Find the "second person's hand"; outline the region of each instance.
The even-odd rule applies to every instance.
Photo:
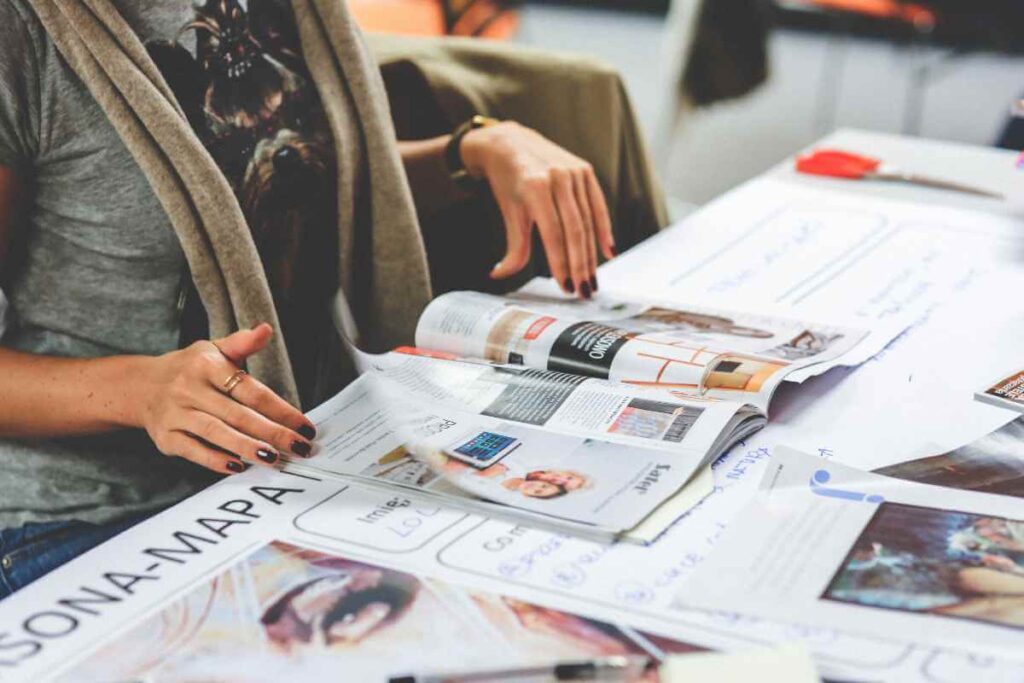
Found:
[[[462,139],[461,152],[466,169],[473,175],[488,181],[503,215],[507,236],[507,254],[491,271],[491,277],[497,279],[507,278],[522,270],[529,263],[534,225],[539,232],[552,276],[566,292],[589,298],[597,288],[598,247],[607,260],[616,254],[609,211],[604,195],[591,164],[563,149],[535,131],[514,122],[503,122],[496,125],[471,131]]]

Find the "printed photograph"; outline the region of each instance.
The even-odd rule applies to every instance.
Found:
[[[650,307],[642,313],[623,322],[627,323],[635,321],[642,324],[645,329],[656,331],[674,331],[698,334],[713,334],[760,339],[771,339],[775,333],[771,331],[737,324],[733,319],[724,316],[658,307]]]
[[[408,486],[420,488],[426,487],[438,479],[440,475],[432,470],[428,464],[415,460],[403,445],[394,449],[363,470],[360,474],[364,476],[385,480]]]
[[[512,356],[522,358],[526,355],[528,343],[534,340],[545,328],[556,321],[553,317],[539,317],[531,312],[516,308],[508,308],[494,323],[487,337],[484,359],[499,363],[512,363]]]
[[[703,408],[694,407],[648,399],[635,398],[620,412],[608,432],[637,437],[681,443],[703,412]]]
[[[452,457],[452,452],[435,455],[435,468],[462,490],[470,491],[487,499],[500,501],[509,504],[515,504],[517,498],[500,495],[511,493],[517,494],[525,499],[540,501],[558,499],[573,494],[591,491],[595,486],[594,475],[573,469],[560,468],[522,467],[512,459],[480,467],[475,466],[464,459]],[[591,440],[582,440],[575,451],[584,455],[594,449],[600,449],[604,443]]]
[[[763,355],[780,358],[789,361],[798,361],[811,358],[827,351],[837,342],[843,339],[844,335],[837,333],[833,334],[810,330],[803,330],[786,343],[770,349],[763,351]]]
[[[788,365],[783,362],[774,362],[747,355],[726,353],[717,356],[707,367],[702,383],[704,389],[710,391],[758,392],[780,371]]]
[[[695,651],[699,648],[500,595],[470,591],[451,584],[274,541],[119,636],[63,679],[67,680],[265,683],[296,680],[383,681],[391,676],[458,671],[470,672],[572,659],[619,655],[647,655],[657,661],[669,652]]]
[[[829,600],[871,607],[981,622],[1007,628],[1024,629],[1024,521],[962,512],[884,502],[859,537],[822,596]]]
[[[875,470],[878,474],[906,480],[958,489],[977,491],[1020,498],[1024,498],[1024,418],[1020,418],[969,444],[949,452],[905,462]]]

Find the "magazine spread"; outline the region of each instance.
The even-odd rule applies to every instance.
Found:
[[[767,316],[686,306],[644,305],[608,300],[581,302],[523,293],[506,298],[460,291],[436,298],[419,318],[417,346],[374,357],[355,350],[364,378],[316,412],[321,434],[339,432],[340,438],[323,440],[321,457],[295,465],[334,476],[367,478],[375,485],[402,486],[453,504],[500,516],[516,515],[537,525],[558,527],[591,537],[649,542],[701,498],[698,486],[682,493],[686,484],[733,444],[763,427],[772,392],[788,374],[813,367],[821,372],[837,364],[867,336],[866,331]]]
[[[639,541],[650,540],[701,499],[709,490],[698,482],[681,507],[679,495],[686,485],[734,442],[764,426],[764,415],[745,405],[721,401],[684,401],[640,388],[567,374],[395,353],[376,358],[375,368],[310,414],[320,433],[318,453],[313,459],[293,462],[295,467],[320,474],[363,479],[374,485],[410,489],[419,495],[498,516],[517,516],[520,520],[608,540],[621,536]],[[670,501],[673,514],[656,516],[657,524],[638,530],[642,522]]]
[[[729,528],[717,551],[679,592],[678,605],[690,608],[733,610],[767,618],[787,619],[797,612],[804,623],[899,639],[912,632],[917,642],[1021,659],[1021,633],[1024,628],[1024,515],[1016,498],[907,482],[846,467],[784,448],[775,451],[759,492],[745,514],[746,523]]]
[[[766,412],[773,391],[786,376],[813,366],[817,374],[832,368],[867,335],[868,331],[782,317],[689,305],[634,303],[601,297],[587,303],[523,292],[505,297],[469,292],[456,292],[437,297],[422,314],[416,333],[417,348],[469,358],[598,378],[660,390],[677,397],[705,397],[749,403]]]

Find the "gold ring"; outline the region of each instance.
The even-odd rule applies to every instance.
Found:
[[[239,369],[223,382],[222,387],[223,393],[230,395],[235,388],[241,383],[247,374],[248,373],[244,370]]]

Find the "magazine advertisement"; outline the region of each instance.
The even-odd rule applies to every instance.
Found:
[[[600,298],[588,303],[526,294],[501,297],[469,292],[457,292],[438,297],[425,309],[417,329],[416,340],[418,348],[469,358],[611,380],[664,391],[674,396],[698,396],[751,403],[765,411],[775,388],[788,375],[813,366],[816,372],[825,372],[868,335],[866,330],[804,322],[792,319],[688,306],[639,304]]]
[[[526,514],[534,524],[573,524],[576,532],[611,538],[633,529],[670,499],[732,443],[764,425],[759,413],[735,403],[666,401],[664,396],[599,380],[514,367],[442,360],[405,354],[395,354],[378,360],[378,368],[311,413],[320,435],[318,456],[294,465],[321,474],[363,478],[375,484],[402,487],[464,507],[499,515]]]
[[[913,632],[916,642],[1020,659],[1024,621],[1024,515],[1016,498],[917,484],[855,470],[787,449],[777,449],[766,471],[760,491],[745,514],[746,523],[728,529],[717,551],[681,590],[678,603],[689,608],[732,610],[783,620],[796,613],[804,623],[899,639]]]

